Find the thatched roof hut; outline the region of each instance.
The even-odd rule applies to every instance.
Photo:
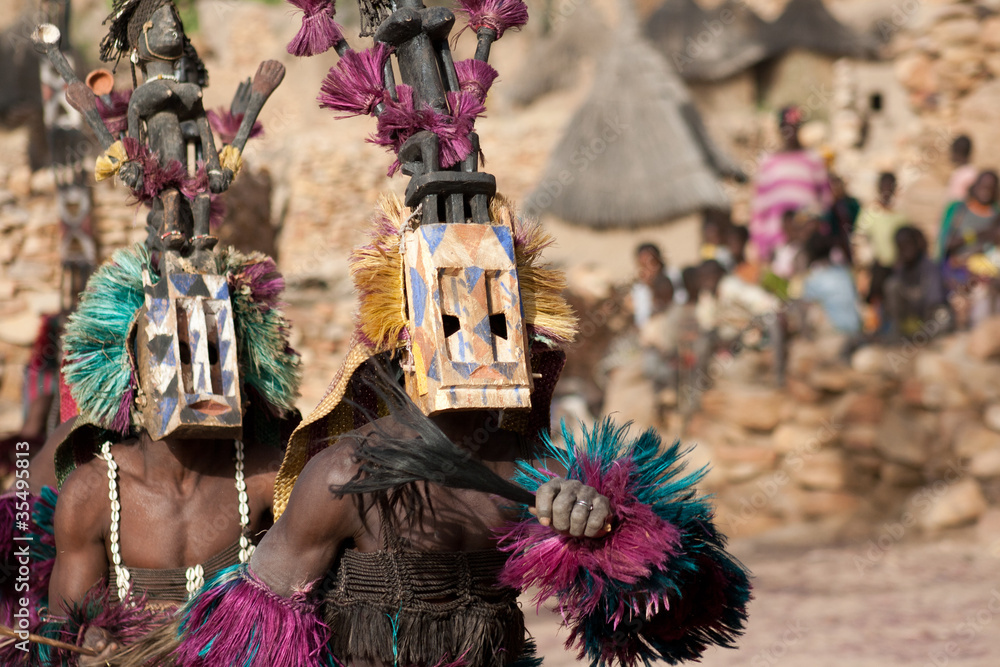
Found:
[[[780,52],[795,49],[807,50],[833,57],[871,58],[875,55],[879,46],[873,37],[858,32],[840,22],[828,9],[822,0],[790,0],[783,12],[775,21],[768,26],[768,40]]]
[[[822,0],[790,0],[780,17],[770,24],[760,18],[742,0],[728,0],[713,10],[705,10],[694,0],[666,0],[662,6],[650,16],[645,25],[646,34],[657,48],[672,60],[685,80],[696,82],[721,81],[794,49],[799,49],[834,57],[870,58],[876,54],[878,44],[872,36],[860,33],[845,25],[830,13]]]
[[[663,222],[706,209],[728,208],[729,203],[719,178],[721,174],[739,171],[708,137],[683,82],[665,57],[640,36],[634,19],[626,19],[614,38],[611,49],[599,66],[592,91],[568,124],[568,128],[550,158],[544,178],[529,199],[527,208],[535,212],[547,211],[567,221],[594,228],[628,228]]]
[[[729,0],[712,11],[705,10],[693,0],[667,0],[646,22],[645,33],[652,41],[673,63],[683,78],[689,81],[720,81],[752,67],[774,55],[777,51],[767,32],[768,25],[743,2]]]

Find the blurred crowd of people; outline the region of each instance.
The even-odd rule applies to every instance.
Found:
[[[898,344],[922,335],[928,338],[943,331],[967,329],[996,311],[1000,280],[1000,216],[997,172],[977,170],[971,163],[972,142],[963,135],[953,141],[951,158],[954,170],[947,187],[952,200],[944,210],[933,248],[927,235],[896,206],[897,178],[889,171],[878,175],[876,199],[863,203],[849,193],[842,178],[829,171],[825,160],[798,142],[803,113],[794,106],[780,112],[781,150],[767,155],[759,165],[749,221],[744,225],[733,222],[728,213],[713,211],[704,213],[699,263],[681,269],[669,265],[657,245],[643,244],[636,249],[637,279],[629,294],[645,377],[659,389],[688,386],[706,376],[708,364],[718,355],[734,355],[749,347],[773,349],[777,383],[783,383],[787,341],[796,336],[842,336],[844,359],[865,343]]]

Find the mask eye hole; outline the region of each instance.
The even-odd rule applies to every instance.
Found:
[[[458,317],[453,315],[443,314],[442,316],[444,333],[445,337],[449,337],[456,333],[460,330],[460,321]]]
[[[208,356],[210,365],[214,365],[218,363],[219,357],[218,348],[215,341],[209,340],[208,345]]]
[[[506,340],[508,336],[507,327],[507,322],[505,314],[501,313],[489,315],[490,326],[492,334],[499,338]]]

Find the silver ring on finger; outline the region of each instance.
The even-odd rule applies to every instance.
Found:
[[[593,511],[594,507],[593,503],[585,500],[576,500],[574,504],[584,507],[589,511]]]

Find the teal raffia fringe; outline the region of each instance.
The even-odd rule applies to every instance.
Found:
[[[660,437],[651,429],[632,439],[628,434],[628,425],[621,427],[606,419],[583,433],[581,442],[563,425],[566,450],[558,447],[546,436],[544,455],[566,469],[566,477],[596,488],[611,504],[613,530],[605,537],[593,539],[560,535],[525,512],[523,519],[500,535],[501,548],[512,553],[500,579],[507,585],[535,589],[537,605],[552,597],[570,631],[567,645],[590,659],[592,665],[619,665],[627,667],[661,661],[672,664],[699,659],[709,646],[732,647],[745,628],[751,586],[746,568],[725,550],[726,538],[715,528],[710,500],[695,489],[707,469],[686,473],[679,442],[663,450]],[[558,473],[522,462],[515,481],[532,493]]]
[[[128,433],[132,425],[131,411],[137,384],[136,370],[128,350],[129,340],[137,316],[144,303],[142,272],[148,270],[152,283],[158,280],[147,248],[137,244],[131,248],[121,249],[91,277],[77,310],[69,319],[63,340],[66,380],[84,421],[123,434]],[[241,381],[255,390],[275,413],[282,414],[293,409],[300,382],[300,357],[289,346],[289,326],[282,313],[279,298],[284,286],[284,280],[271,259],[261,253],[243,254],[228,247],[216,252],[217,272],[226,276],[232,299]]]
[[[131,428],[131,408],[137,381],[128,349],[129,338],[135,318],[144,301],[142,270],[150,270],[150,256],[144,245],[117,250],[110,260],[101,266],[90,279],[76,311],[68,320],[63,339],[65,378],[84,422],[126,434]],[[156,280],[156,273],[151,271],[151,279]]]
[[[337,664],[327,649],[328,629],[319,619],[309,590],[297,592],[289,599],[273,593],[245,564],[225,569],[208,582],[196,598],[188,603],[180,612],[177,633],[180,643],[170,655],[174,665],[196,667],[262,667],[266,665],[297,665],[303,667],[331,667]]]

